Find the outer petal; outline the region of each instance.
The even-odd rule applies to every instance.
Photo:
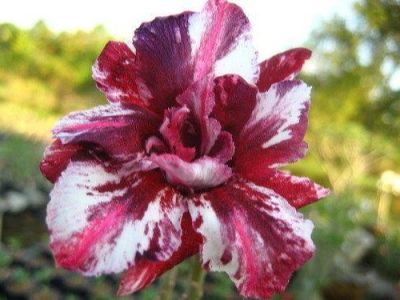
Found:
[[[157,18],[153,21],[148,23],[143,23],[135,32],[133,43],[136,49],[139,84],[139,93],[143,99],[147,99],[151,104],[155,111],[162,112],[166,108],[172,106],[176,96],[184,90],[190,83],[193,76],[193,66],[191,63],[191,54],[190,37],[188,32],[189,18],[192,13],[187,12],[176,16],[172,16],[161,18]]]
[[[310,236],[314,225],[301,215],[282,198],[271,190],[243,181],[233,181],[231,183],[189,200],[189,210],[194,222],[195,229],[203,236],[204,240],[201,250],[201,258],[204,266],[213,271],[225,271],[235,283],[241,294],[246,297],[265,298],[269,297],[273,294],[284,290],[293,272],[313,256],[314,246]]]
[[[157,18],[151,22],[142,24],[136,31],[133,41],[136,51],[139,82],[139,93],[142,98],[148,100],[152,107],[160,112],[173,105],[175,97],[185,90],[191,83],[201,79],[213,71],[217,76],[225,74],[237,74],[254,84],[258,78],[259,70],[256,52],[252,45],[249,33],[250,26],[247,18],[239,7],[222,0],[209,0],[201,13],[194,13],[188,12],[175,16]]]
[[[209,0],[201,13],[192,15],[189,21],[189,31],[192,42],[192,55],[195,59],[196,64],[194,74],[194,80],[197,81],[214,70],[216,75],[219,76],[226,74],[236,74],[241,76],[246,80],[252,83],[258,78],[259,68],[257,65],[257,54],[252,44],[250,32],[250,26],[249,21],[239,6],[229,3],[224,0]]]
[[[158,167],[149,160],[144,152],[139,152],[129,156],[129,161],[122,161],[110,160],[106,157],[104,157],[102,152],[91,145],[81,144],[64,144],[57,138],[51,145],[46,148],[43,159],[40,164],[40,169],[42,173],[50,182],[55,183],[64,170],[65,170],[71,161],[81,159],[90,156],[103,163],[111,171],[120,168],[122,164],[128,163],[127,164],[132,172],[148,171]]]
[[[162,154],[160,155],[152,155],[150,159],[164,171],[169,182],[178,185],[195,189],[201,189],[218,186],[231,177],[232,171],[230,167],[213,158],[205,156],[192,162],[187,162],[179,158],[178,156],[170,154]]]
[[[310,96],[310,87],[300,81],[284,81],[273,85],[268,91],[257,96],[257,102],[252,114],[235,145],[236,147],[235,166],[240,173],[255,181],[260,176],[264,176],[263,173],[269,167],[276,167],[283,164],[295,161],[303,157],[307,150],[307,146],[303,141],[304,135],[307,127]]]
[[[140,258],[134,266],[133,266],[123,274],[118,292],[119,295],[127,295],[135,292],[149,285],[159,276],[192,255],[198,253],[201,240],[201,236],[192,229],[192,222],[189,214],[185,213],[182,219],[182,243],[178,250],[171,256],[171,258],[165,261],[156,261],[145,258]]]
[[[47,224],[51,233],[50,246],[58,265],[68,269],[76,270],[88,275],[98,275],[104,273],[115,273],[123,271],[134,264],[136,256],[144,256],[158,260],[168,260],[181,244],[181,218],[186,208],[181,196],[170,187],[166,185],[159,172],[132,173],[129,164],[114,172],[108,171],[94,160],[85,160],[71,162],[55,184],[47,210]]]
[[[147,103],[140,99],[138,93],[138,88],[136,82],[136,78],[135,55],[126,43],[110,41],[105,47],[93,66],[92,71],[92,75],[97,84],[97,86],[106,96],[109,101],[112,102],[131,104],[135,104],[143,107],[147,106]]]
[[[304,177],[298,177],[285,172],[274,170],[269,170],[269,174],[264,179],[257,183],[263,186],[273,190],[287,200],[290,204],[292,206],[296,208],[300,208],[307,205],[312,203],[326,196],[331,192],[327,189],[315,183],[308,178]]]
[[[53,183],[57,180],[61,173],[65,170],[69,163],[72,157],[78,153],[81,150],[82,146],[77,144],[71,144],[63,145],[59,139],[56,139],[51,145],[46,148],[43,159],[40,164],[40,169],[42,173],[49,181]]]
[[[311,57],[311,51],[307,49],[303,48],[295,48],[278,54],[266,60],[260,64],[260,76],[257,85],[260,91],[263,92],[269,89],[271,85],[280,81],[289,79],[293,79],[300,71],[305,61]]]
[[[249,119],[256,104],[256,97],[257,91],[256,87],[249,85],[240,77],[236,75],[228,75],[220,77],[215,80],[215,85],[214,89],[215,97],[215,106],[212,114],[221,124],[223,129],[231,133],[235,139],[240,133],[242,129]]]
[[[159,121],[150,113],[133,106],[129,108],[116,104],[100,106],[93,109],[72,113],[61,119],[56,125],[53,131],[55,137],[60,139],[64,144],[69,143],[90,143],[101,147],[105,154],[122,159],[126,159],[140,151],[144,151],[146,138],[158,131]]]

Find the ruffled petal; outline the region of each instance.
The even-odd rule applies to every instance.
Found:
[[[273,190],[287,200],[290,204],[292,206],[296,208],[300,208],[307,205],[312,203],[324,197],[328,196],[330,192],[329,189],[322,187],[306,177],[298,177],[285,172],[274,170],[269,170],[269,174],[266,175],[264,179],[256,183]]]
[[[180,104],[188,107],[194,116],[199,128],[200,128],[201,136],[200,155],[207,155],[215,143],[221,131],[221,126],[218,121],[210,116],[211,113],[215,104],[214,93],[213,89],[214,83],[211,77],[207,76],[191,85],[185,92],[178,96],[177,101]]]
[[[260,91],[263,92],[269,89],[272,84],[285,80],[292,79],[299,73],[305,61],[310,58],[312,53],[310,50],[303,48],[295,48],[278,54],[266,60],[260,64],[260,76],[258,80],[257,85]]]
[[[225,131],[222,131],[218,137],[214,145],[210,151],[209,154],[210,157],[217,159],[222,163],[225,163],[232,159],[232,158],[234,154],[235,148],[232,136],[229,132]]]
[[[97,86],[106,96],[111,103],[116,102],[116,103],[133,104],[144,107],[148,106],[143,100],[139,98],[138,89],[136,82],[136,78],[135,55],[126,43],[110,41],[107,44],[98,58],[92,68],[92,77],[96,82]]]
[[[118,296],[127,295],[135,292],[149,285],[162,274],[180,263],[189,257],[197,253],[198,253],[201,240],[201,236],[192,229],[192,222],[189,214],[185,213],[183,216],[181,225],[182,229],[182,243],[178,250],[166,261],[156,261],[145,258],[140,258],[135,265],[130,268],[123,274],[118,291]]]
[[[100,147],[108,155],[122,159],[128,159],[137,152],[145,150],[145,141],[147,137],[157,132],[159,125],[158,119],[147,111],[134,107],[127,108],[117,104],[111,104],[97,107],[89,110],[72,113],[63,118],[58,122],[53,130],[54,136],[62,141],[63,144],[76,143],[89,143]]]
[[[189,208],[195,229],[203,236],[203,243],[200,253],[203,266],[212,271],[225,271],[234,282],[242,295],[246,297],[266,298],[285,289],[292,274],[301,266],[312,257],[314,250],[314,245],[311,239],[313,225],[311,221],[307,220],[281,197],[273,191],[242,180],[235,180],[230,183],[188,200]]]
[[[189,20],[189,31],[192,43],[191,45],[192,55],[195,59],[194,80],[199,80],[214,70],[216,76],[228,74],[235,74],[239,75],[249,82],[253,83],[257,80],[259,72],[259,68],[257,64],[257,54],[255,48],[253,47],[250,32],[250,23],[240,7],[224,0],[209,0],[201,13],[192,15]]]
[[[158,260],[168,260],[181,245],[181,218],[186,209],[186,205],[182,200],[182,196],[166,184],[159,172],[133,173],[129,163],[125,164],[123,168],[111,171],[107,169],[94,160],[89,159],[71,162],[56,183],[51,193],[51,200],[48,205],[46,221],[50,232],[50,246],[57,264],[62,267],[81,272],[87,275],[97,275],[105,273],[117,273],[125,270],[134,264],[137,256]]]
[[[209,0],[201,13],[186,12],[180,15],[158,18],[150,22],[142,24],[135,32],[133,43],[136,50],[136,57],[139,91],[140,99],[146,99],[155,110],[162,112],[165,108],[173,106],[175,97],[183,92],[191,83],[199,80],[213,72],[218,76],[226,74],[238,74],[251,83],[255,83],[259,74],[259,67],[257,63],[257,54],[252,44],[249,32],[250,28],[249,21],[240,8],[223,0]]]
[[[152,155],[150,159],[166,173],[166,178],[170,183],[194,189],[203,189],[217,186],[221,184],[231,177],[232,173],[231,168],[216,159],[210,157],[204,156],[192,162],[187,162],[172,154],[163,154],[159,155]]]
[[[256,97],[257,91],[256,87],[249,85],[240,77],[236,75],[225,75],[227,76],[218,77],[215,81],[214,94],[215,92],[215,106],[212,114],[220,123],[223,129],[231,133],[235,139],[240,133],[245,124],[249,119],[256,104]]]
[[[147,154],[156,153],[162,153],[167,152],[168,148],[165,144],[163,140],[156,136],[151,136],[146,142],[145,149],[146,147],[146,152]]]
[[[139,86],[139,93],[141,97],[151,103],[152,108],[161,113],[166,108],[173,106],[175,97],[184,90],[190,83],[193,77],[193,66],[191,63],[191,54],[190,37],[188,31],[190,11],[176,16],[157,18],[151,22],[144,23],[135,31],[135,35],[133,41],[136,51]]]
[[[191,161],[195,157],[196,151],[196,147],[187,147],[183,144],[182,137],[182,132],[184,128],[185,123],[189,123],[190,110],[184,106],[179,108],[172,108],[166,111],[163,123],[160,128],[160,132],[168,143],[171,151],[178,156],[186,161]]]
[[[307,146],[303,141],[308,121],[308,114],[311,88],[300,81],[283,81],[273,85],[266,93],[258,94],[256,105],[249,120],[242,131],[238,140],[235,144],[236,148],[235,162],[235,166],[238,172],[253,180],[263,175],[263,172],[270,167],[277,167],[283,164],[293,162],[303,157],[307,150]]]
[[[122,164],[126,163],[129,165],[131,172],[148,171],[158,167],[150,161],[144,152],[139,152],[129,155],[129,160],[124,160],[120,161],[116,160],[111,160],[107,157],[104,156],[103,152],[92,145],[88,145],[84,143],[72,144],[63,144],[59,139],[55,139],[51,145],[47,147],[44,153],[44,156],[40,164],[40,169],[42,173],[50,182],[55,183],[64,170],[65,170],[71,161],[76,160],[90,156],[107,166],[109,170],[120,168]]]
[[[64,145],[59,139],[55,139],[50,146],[46,147],[43,158],[40,164],[40,169],[42,173],[50,182],[54,183],[65,169],[68,165],[72,157],[76,155],[81,149],[81,145],[75,144],[68,144]]]

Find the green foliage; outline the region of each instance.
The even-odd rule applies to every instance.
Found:
[[[89,107],[104,100],[97,90],[91,76],[91,66],[105,44],[110,38],[102,27],[97,27],[89,32],[78,31],[73,33],[61,33],[57,34],[49,30],[43,22],[39,22],[32,29],[22,30],[11,24],[0,24],[0,116],[0,130],[4,130],[33,137],[42,140],[48,140],[50,136],[50,130],[56,119],[68,112]],[[19,122],[14,123],[18,114]]]
[[[37,184],[44,185],[44,181],[38,171],[38,164],[43,154],[44,146],[42,143],[34,142],[23,137],[14,135],[5,134],[0,132],[0,170],[2,170],[0,174],[0,182],[16,182],[20,187],[28,185],[33,185]]]
[[[311,117],[313,123],[326,124],[330,122],[345,123],[349,121],[358,122],[372,132],[394,138],[398,141],[400,104],[399,82],[395,88],[389,84],[395,72],[399,70],[400,56],[400,6],[397,0],[361,0],[354,5],[357,14],[354,20],[349,21],[338,17],[323,24],[319,29],[315,31],[309,45],[316,53],[315,60],[318,66],[316,72],[308,78],[314,88],[314,106]]]
[[[7,252],[0,248],[0,267],[3,268],[7,267],[12,261],[11,257]]]
[[[343,259],[354,250],[347,248],[348,240],[356,231],[369,232],[377,242],[367,255],[367,267],[379,272],[380,276],[389,280],[398,280],[400,241],[400,217],[393,210],[390,215],[390,225],[382,229],[376,227],[379,196],[376,183],[383,171],[391,169],[399,173],[400,157],[399,123],[400,103],[400,83],[394,86],[389,83],[395,71],[399,69],[400,59],[400,6],[397,0],[359,0],[355,6],[356,17],[351,21],[336,17],[324,23],[313,35],[309,43],[314,52],[314,61],[317,67],[313,72],[305,75],[306,79],[313,87],[313,103],[310,119],[310,129],[307,136],[311,151],[306,160],[294,166],[293,171],[316,178],[320,182],[328,182],[332,189],[332,196],[304,210],[317,226],[313,235],[317,248],[317,253],[313,260],[304,267],[294,279],[291,289],[296,299],[321,299],[323,289],[359,271],[356,265],[352,271],[343,263]],[[395,195],[391,195],[394,201],[399,200]]]
[[[45,82],[58,89],[70,92],[71,90],[80,91],[93,87],[91,79],[91,71],[90,66],[93,62],[109,37],[102,27],[98,27],[89,32],[78,31],[74,33],[66,33],[56,34],[49,30],[43,22],[39,22],[31,30],[21,30],[10,24],[0,24],[0,68],[14,74],[18,74],[22,77],[35,78]]]

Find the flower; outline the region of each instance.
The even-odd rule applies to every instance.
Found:
[[[124,272],[118,294],[130,294],[148,285],[164,272],[198,252],[205,268],[212,271],[224,271],[230,276],[243,296],[263,298],[284,290],[292,273],[312,257],[314,250],[311,234],[314,225],[295,210],[328,194],[328,190],[303,177],[295,177],[276,168],[304,157],[307,147],[303,140],[307,125],[310,89],[306,84],[294,78],[312,52],[302,48],[293,49],[275,56],[259,64],[256,52],[251,42],[249,21],[239,7],[222,0],[209,0],[201,13],[185,12],[179,15],[159,18],[141,25],[135,32],[132,47],[124,43],[108,42],[93,67],[93,78],[110,103],[93,109],[69,114],[58,122],[53,131],[55,140],[46,150],[41,166],[42,173],[54,184],[47,210],[47,223],[50,233],[50,246],[58,266],[88,275],[95,275]]]

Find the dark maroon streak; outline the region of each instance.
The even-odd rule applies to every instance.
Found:
[[[188,19],[193,13],[187,12],[180,15],[158,18],[148,23],[144,23],[135,31],[135,35],[133,39],[133,44],[136,50],[136,57],[137,73],[140,81],[139,86],[139,91],[141,98],[149,102],[152,109],[161,114],[165,109],[174,105],[176,96],[185,90],[190,83],[193,77],[193,65],[191,62],[191,49],[190,38],[188,34]]]

